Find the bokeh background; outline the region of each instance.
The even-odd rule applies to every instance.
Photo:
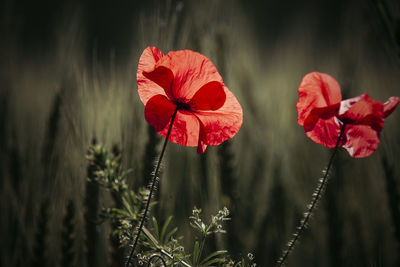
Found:
[[[225,205],[230,209],[232,219],[226,226],[228,233],[221,238],[211,239],[209,247],[226,248],[238,259],[252,252],[259,266],[273,266],[298,223],[332,151],[309,140],[296,121],[297,88],[303,76],[310,71],[328,72],[340,82],[344,98],[368,92],[373,99],[384,101],[391,96],[400,94],[400,3],[395,0],[254,1],[232,0],[70,1],[28,1],[6,0],[1,3],[0,30],[0,266],[31,266],[36,254],[43,254],[45,259],[40,266],[61,266],[61,228],[67,205],[71,200],[75,205],[75,266],[86,266],[84,212],[86,173],[86,151],[93,137],[110,149],[116,143],[122,150],[124,167],[133,169],[128,177],[129,185],[133,190],[147,184],[149,164],[159,150],[161,140],[147,124],[143,115],[144,107],[137,94],[136,69],[141,52],[148,46],[156,46],[166,53],[171,50],[190,49],[201,52],[214,62],[231,91],[236,95],[244,110],[243,127],[234,138],[217,147],[208,147],[206,154],[198,155],[195,149],[169,143],[156,198],[159,202],[153,213],[161,222],[171,214],[185,245],[193,244],[193,237],[187,220],[194,206],[201,208],[207,218]],[[307,230],[289,260],[287,266],[400,266],[400,200],[399,196],[400,152],[400,113],[397,109],[385,122],[378,151],[366,159],[352,159],[342,150],[336,158],[327,190]],[[109,222],[100,226],[99,266],[110,266]],[[111,200],[107,193],[102,191],[99,204],[106,207]],[[42,252],[34,251],[40,241]]]

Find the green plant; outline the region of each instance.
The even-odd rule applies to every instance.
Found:
[[[212,264],[218,263],[222,263],[226,262],[226,257],[220,257],[228,252],[225,250],[216,251],[203,258],[202,257],[203,252],[207,237],[212,234],[221,233],[227,233],[223,228],[222,223],[228,219],[229,211],[225,206],[222,210],[218,211],[217,215],[211,217],[211,221],[209,224],[205,224],[200,217],[202,210],[195,207],[192,212],[192,216],[190,216],[190,224],[201,236],[195,241],[192,258],[192,266],[208,266]]]
[[[153,216],[151,227],[143,226],[139,239],[140,249],[133,261],[134,266],[143,265],[161,264],[165,266],[184,266],[188,267],[223,266],[254,266],[252,253],[236,262],[231,259],[227,250],[208,251],[208,237],[214,234],[226,233],[224,223],[229,220],[229,210],[225,207],[212,216],[210,222],[206,223],[201,216],[202,210],[195,207],[189,219],[190,225],[195,233],[196,237],[192,246],[192,253],[187,253],[180,241],[184,237],[175,237],[179,229],[171,224],[173,217],[169,216],[162,224]],[[134,230],[141,218],[141,208],[149,197],[149,189],[139,188],[137,192],[127,188],[126,177],[130,170],[124,171],[121,166],[121,152],[116,153],[114,146],[113,153],[109,153],[103,145],[94,143],[89,149],[88,157],[90,169],[88,182],[93,185],[110,191],[115,203],[114,207],[104,207],[95,217],[95,225],[110,220],[112,228],[112,235],[111,240],[118,240],[120,251],[130,246],[138,233]],[[150,201],[150,208],[154,206],[156,202]],[[208,254],[204,257],[206,250]]]

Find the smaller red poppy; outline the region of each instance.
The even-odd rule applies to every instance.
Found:
[[[177,109],[177,111],[168,140],[186,146],[197,146],[198,153],[203,153],[208,145],[217,145],[233,137],[239,130],[242,124],[242,108],[233,93],[227,88],[217,70],[210,60],[205,56],[191,50],[171,51],[165,56],[157,47],[146,47],[140,58],[137,72],[138,92],[142,102],[145,106],[145,120],[154,127],[157,132],[165,137],[167,135],[172,116]]]
[[[352,157],[359,158],[366,157],[373,153],[377,148],[379,143],[379,136],[382,129],[385,118],[391,114],[399,103],[400,99],[397,97],[390,97],[387,102],[383,103],[373,100],[366,94],[342,101],[340,86],[334,78],[327,74],[317,72],[313,72],[306,75],[303,79],[298,89],[299,99],[296,106],[298,113],[298,124],[304,127],[307,136],[315,142],[331,148],[335,146],[340,135],[343,126],[344,128],[342,139],[338,145],[346,149]]]

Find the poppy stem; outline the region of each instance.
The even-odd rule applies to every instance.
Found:
[[[165,152],[168,141],[172,128],[178,109],[178,107],[176,107],[176,108],[172,116],[171,115],[171,120],[166,137],[157,163],[154,173],[152,174],[150,191],[149,194],[145,207],[135,239],[133,246],[126,264],[126,267],[129,267],[131,261],[138,242],[139,237],[145,223],[147,214],[148,213],[152,195],[154,191],[157,180],[158,175],[160,168],[161,162]]]
[[[345,129],[345,123],[341,128],[340,134],[337,140],[333,151],[331,155],[326,169],[323,177],[319,182],[316,189],[313,194],[312,202],[308,206],[307,210],[304,214],[296,231],[293,235],[293,238],[287,243],[286,248],[283,252],[282,256],[281,256],[277,262],[277,266],[279,267],[284,265],[289,255],[293,250],[295,246],[301,235],[307,226],[308,222],[313,214],[314,210],[322,196],[325,190],[328,180],[328,175],[337,151]]]

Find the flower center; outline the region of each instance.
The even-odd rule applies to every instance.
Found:
[[[344,116],[337,116],[338,119],[344,124],[357,124],[356,121],[351,119]]]
[[[192,110],[192,108],[190,104],[185,102],[184,101],[180,99],[177,99],[172,102],[177,106],[178,110],[183,110],[191,112]]]

